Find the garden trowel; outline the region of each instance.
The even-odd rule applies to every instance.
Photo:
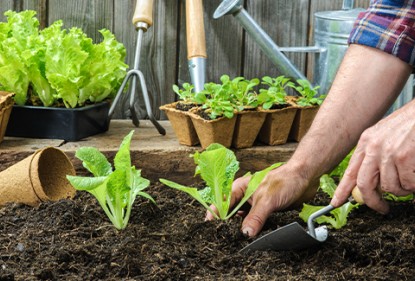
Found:
[[[326,226],[322,226],[315,228],[314,224],[314,220],[321,216],[326,214],[335,209],[332,205],[329,205],[312,214],[311,214],[307,221],[308,231],[305,230],[299,223],[295,222],[292,223],[277,229],[259,238],[243,248],[240,252],[245,253],[249,251],[264,250],[299,250],[313,247],[318,245],[327,240],[328,234],[328,230]],[[352,194],[348,202],[364,204],[358,188],[354,188]]]

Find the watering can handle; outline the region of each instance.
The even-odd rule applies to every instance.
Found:
[[[137,0],[134,15],[132,21],[135,27],[139,23],[144,23],[148,25],[149,28],[153,23],[153,0]]]
[[[202,0],[186,0],[186,26],[187,48],[187,55],[188,59],[199,57],[205,58],[207,57],[205,37],[204,23],[203,2]]]
[[[354,5],[354,0],[343,0],[342,9],[343,10],[349,10],[353,9]]]

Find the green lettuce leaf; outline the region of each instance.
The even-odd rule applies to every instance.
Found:
[[[282,163],[275,164],[261,171],[256,172],[251,178],[244,196],[240,202],[230,212],[230,204],[232,192],[232,186],[235,175],[239,168],[239,164],[233,151],[226,148],[222,145],[214,143],[209,146],[202,153],[196,152],[193,156],[196,165],[195,175],[200,175],[206,184],[206,188],[200,189],[186,186],[164,179],[160,179],[160,182],[170,187],[187,193],[200,203],[205,208],[212,213],[215,218],[219,219],[226,220],[233,216],[252,195],[256,190],[268,172],[273,169],[281,165]],[[213,204],[218,211],[218,215],[210,208],[209,204]]]
[[[6,11],[7,22],[0,23],[0,90],[15,92],[15,104],[22,105],[26,104],[29,97],[33,104],[43,103],[44,106],[52,106],[61,101],[68,107],[72,108],[82,106],[88,101],[93,102],[99,102],[105,99],[114,97],[125,76],[128,66],[124,63],[126,52],[124,45],[116,40],[115,36],[107,29],[99,30],[103,37],[103,41],[96,45],[80,28],[62,29],[63,23],[60,19],[43,30],[39,30],[39,22],[36,18],[36,11],[26,10],[19,13],[12,11]]]
[[[96,177],[107,176],[112,173],[112,166],[104,155],[97,149],[93,147],[83,147],[76,150],[75,156],[83,162],[83,166]]]
[[[210,195],[211,201],[217,209],[221,218],[225,218],[230,205],[230,197],[232,185],[236,173],[239,169],[239,163],[236,158],[236,157],[232,151],[219,144],[212,144],[202,153],[195,153],[194,158],[195,162],[197,165],[197,170],[201,177],[206,183],[206,185],[210,187]]]

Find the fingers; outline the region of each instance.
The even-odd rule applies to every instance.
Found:
[[[399,180],[398,180],[400,184],[397,185],[398,189],[393,191],[397,192],[394,194],[400,196],[405,196],[415,192],[415,161],[413,157],[408,153],[404,153],[403,155],[398,155],[396,161],[395,160],[397,172]]]
[[[378,188],[380,180],[379,175],[379,170],[376,157],[369,153],[368,153],[363,161],[359,171],[357,179],[356,184],[360,191],[363,199],[366,205],[372,209],[382,214],[385,214],[389,212],[389,207],[387,203],[383,199],[381,193]]]
[[[215,218],[213,214],[208,210],[207,209],[205,217],[205,221],[207,221],[214,220]],[[218,215],[218,211],[216,207],[212,204],[213,205],[210,205],[211,210],[216,214]]]
[[[259,197],[254,203],[250,211],[244,220],[242,226],[242,232],[246,235],[250,237],[256,236],[260,231],[264,225],[267,219],[271,214],[274,210],[273,204],[267,200],[263,198]],[[256,202],[261,202],[260,204]]]
[[[350,160],[349,165],[344,174],[337,188],[336,189],[330,204],[336,208],[339,207],[346,202],[356,184],[356,179],[364,157],[364,153],[357,147],[353,155]]]
[[[403,190],[401,187],[401,181],[400,181],[397,169],[394,163],[389,159],[380,167],[380,187],[383,192],[388,192],[398,196],[407,195],[407,191]]]

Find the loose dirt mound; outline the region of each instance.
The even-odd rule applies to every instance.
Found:
[[[366,207],[361,207],[352,214],[346,227],[338,231],[331,230],[329,239],[320,248],[294,252],[258,252],[247,255],[238,254],[239,250],[251,241],[240,233],[241,218],[236,217],[226,222],[204,222],[204,211],[200,205],[185,194],[163,186],[151,186],[147,191],[156,199],[156,206],[138,197],[134,206],[130,223],[126,230],[119,232],[109,222],[95,199],[87,193],[79,191],[74,200],[43,204],[37,209],[21,205],[12,205],[0,209],[0,280],[413,280],[415,273],[415,205],[411,203],[394,204],[391,213],[386,216],[377,215]],[[298,217],[298,209],[272,215],[264,229],[264,233],[294,221],[302,223]],[[329,203],[320,194],[317,198],[319,204]]]

